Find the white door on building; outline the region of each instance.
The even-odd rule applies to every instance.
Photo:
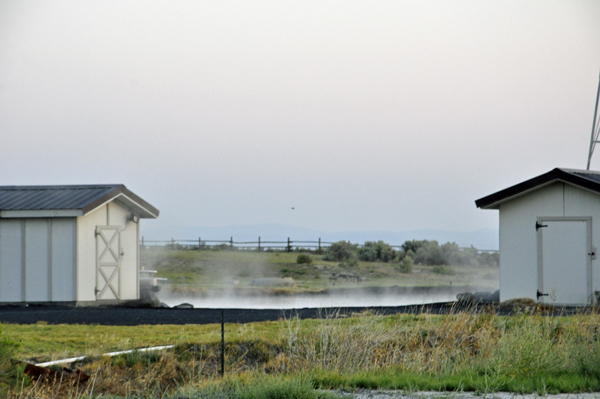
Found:
[[[120,226],[96,226],[96,261],[97,265],[96,290],[96,299],[100,300],[111,299],[120,299],[120,271],[122,256],[121,240],[120,233],[121,229]]]
[[[584,217],[580,218],[568,217],[554,217],[550,218],[539,218],[536,226],[538,233],[538,296],[540,302],[559,305],[584,305],[590,303],[591,299],[591,218]]]

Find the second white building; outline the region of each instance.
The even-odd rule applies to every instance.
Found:
[[[499,209],[500,285],[500,301],[518,298],[530,298],[540,302],[558,305],[585,305],[595,303],[600,286],[600,265],[596,252],[600,245],[600,172],[558,168],[546,173],[477,200],[475,205],[482,209]]]

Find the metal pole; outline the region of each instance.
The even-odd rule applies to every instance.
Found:
[[[234,248],[233,247],[233,237],[231,237],[230,240],[230,247]]]
[[[259,235],[258,240],[258,250],[260,253],[261,249],[261,238]]]
[[[221,309],[221,369],[220,373],[222,378],[224,377],[225,367],[225,351],[224,330],[224,309]]]
[[[600,75],[599,77],[599,81],[597,94],[595,107],[593,121],[590,146],[587,165],[587,169],[585,170],[589,170],[590,166],[591,159],[595,146],[596,139],[595,137],[596,120],[598,108],[598,104],[600,96]]]
[[[290,238],[288,236],[287,241],[287,251],[288,253],[291,252]]]
[[[321,239],[319,236],[318,243],[318,249],[320,253],[321,247]]]

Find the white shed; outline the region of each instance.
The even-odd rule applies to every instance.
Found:
[[[596,294],[600,289],[600,263],[596,257],[596,248],[600,246],[600,172],[558,168],[549,172],[477,200],[475,205],[482,209],[499,209],[500,265],[500,301],[516,298],[530,298],[540,302],[561,305],[585,305],[597,302]]]
[[[157,218],[159,213],[157,209],[130,191],[123,185],[68,185],[64,186],[0,186],[0,303],[36,303],[55,302],[82,305],[117,303],[140,299],[139,282],[139,219],[144,218]]]

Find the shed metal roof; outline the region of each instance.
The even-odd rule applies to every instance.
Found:
[[[560,181],[574,185],[600,194],[600,172],[595,171],[560,168],[556,168],[546,173],[528,180],[479,199],[475,201],[477,207],[484,209],[499,209],[500,204],[516,198],[555,182]]]
[[[12,211],[80,211],[84,215],[109,201],[114,201],[125,207],[138,216],[144,218],[157,218],[160,211],[129,190],[122,184],[109,184],[107,185],[60,185],[38,186],[0,186],[0,212],[4,213]]]

